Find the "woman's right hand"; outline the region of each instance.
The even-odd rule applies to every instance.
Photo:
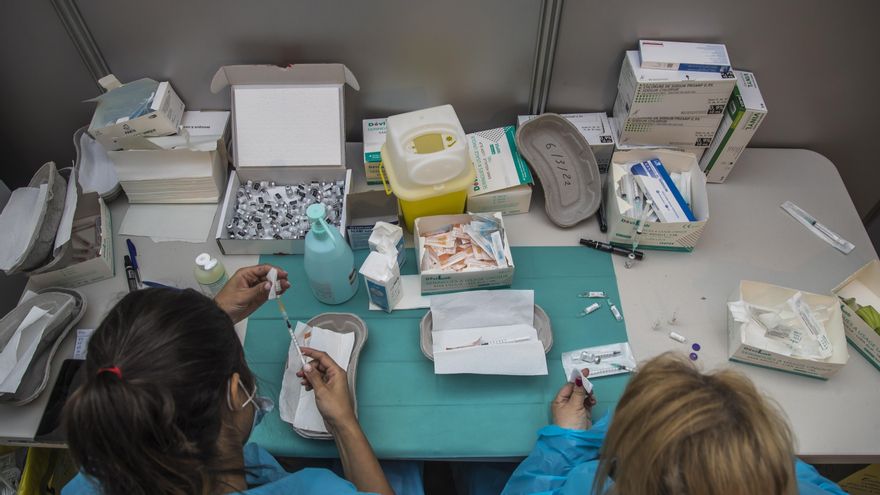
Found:
[[[323,418],[328,428],[332,431],[349,424],[357,422],[348,385],[347,374],[329,355],[324,352],[306,347],[301,347],[302,353],[313,360],[308,363],[305,368],[297,373],[308,390],[314,390],[317,407]]]

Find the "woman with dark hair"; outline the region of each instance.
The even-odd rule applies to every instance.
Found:
[[[259,394],[255,378],[245,362],[242,347],[233,327],[266,301],[269,290],[268,265],[239,269],[213,301],[194,290],[148,289],[131,292],[111,309],[90,340],[85,366],[86,382],[68,399],[64,418],[70,449],[83,472],[64,488],[63,493],[132,494],[285,493],[393,493],[355,417],[344,370],[324,353],[303,347],[303,353],[313,359],[302,378],[315,390],[317,406],[337,444],[346,480],[325,469],[306,469],[287,474],[267,451],[247,441],[254,427],[273,404]],[[280,270],[283,290],[288,289],[287,274]]]

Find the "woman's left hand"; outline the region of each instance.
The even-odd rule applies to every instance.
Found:
[[[229,315],[233,322],[237,323],[246,318],[267,300],[271,285],[266,276],[273,267],[267,264],[241,268],[231,277],[214,299],[215,303]],[[289,288],[288,273],[278,268],[278,277],[281,287],[279,295]]]
[[[591,409],[596,404],[596,400],[592,393],[587,394],[581,378],[577,378],[575,383],[567,383],[562,387],[551,405],[553,420],[554,424],[563,428],[578,430],[587,430],[592,426],[591,417]],[[585,368],[581,372],[584,377],[589,376],[589,369]]]

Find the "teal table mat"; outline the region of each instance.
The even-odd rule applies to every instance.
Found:
[[[303,256],[262,256],[260,260],[288,270],[292,286],[282,297],[292,321],[305,321],[324,312],[350,312],[362,317],[370,330],[358,364],[357,395],[359,420],[379,458],[435,459],[440,458],[505,458],[526,456],[535,443],[537,430],[550,422],[549,404],[565,381],[560,354],[578,348],[627,341],[624,323],[615,320],[606,306],[585,317],[577,317],[582,309],[593,301],[576,297],[583,291],[604,291],[622,309],[610,254],[581,247],[514,247],[511,252],[515,263],[514,288],[535,290],[535,303],[544,308],[551,320],[554,342],[547,356],[549,376],[434,375],[432,362],[423,355],[419,346],[419,322],[427,309],[387,312],[368,311],[368,297],[362,282],[354,299],[335,307],[318,302],[311,293],[304,273]],[[250,317],[244,346],[247,362],[257,376],[260,393],[278,400],[290,340],[276,304],[268,303]],[[254,431],[251,439],[276,455],[303,457],[338,457],[334,442],[301,438],[279,417],[277,406]],[[596,419],[618,402],[629,375],[619,375],[592,380],[598,404],[592,413]],[[409,250],[403,274],[417,273],[413,250]],[[369,251],[355,251],[355,263],[359,267]]]

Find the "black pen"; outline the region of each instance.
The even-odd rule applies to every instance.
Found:
[[[128,287],[130,292],[136,291],[138,288],[136,272],[132,264],[130,256],[125,254],[124,259],[124,264],[126,276]]]
[[[605,243],[598,241],[584,239],[580,239],[580,244],[598,250],[627,257],[633,256],[638,260],[643,259],[645,253],[635,250],[630,250],[613,245],[609,243]]]
[[[604,205],[604,201],[600,201],[600,203],[596,214],[599,224],[600,231],[603,233],[606,233],[608,229],[607,221],[605,216]]]

